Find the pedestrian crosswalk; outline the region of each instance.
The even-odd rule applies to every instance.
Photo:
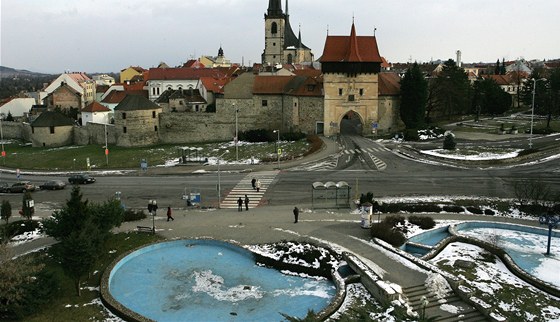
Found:
[[[257,207],[260,203],[267,189],[274,181],[279,171],[261,171],[248,174],[236,185],[220,203],[220,208],[235,209],[238,207],[238,200],[240,197],[243,201],[246,195],[249,199],[248,209]],[[251,182],[253,178],[260,181],[261,186],[258,192],[252,188],[252,184]],[[243,205],[243,209],[245,209],[245,205]]]
[[[341,153],[344,154],[348,155],[360,153],[364,153],[369,152],[369,153],[380,152],[391,152],[391,150],[385,147],[377,147],[375,148],[366,148],[348,149],[342,150]]]

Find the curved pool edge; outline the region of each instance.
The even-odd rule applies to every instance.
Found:
[[[109,284],[113,270],[124,258],[136,251],[159,244],[174,241],[188,240],[203,241],[213,241],[220,242],[239,247],[255,256],[255,261],[258,254],[251,251],[235,241],[228,240],[228,241],[212,238],[179,238],[177,239],[157,241],[140,246],[130,250],[120,255],[111,262],[105,269],[101,278],[100,287],[100,295],[102,303],[113,313],[126,321],[143,322],[157,322],[130,309],[123,305],[111,295],[109,288]],[[344,280],[338,274],[337,269],[331,271],[331,280],[336,287],[336,291],[335,295],[328,305],[316,314],[317,318],[322,321],[326,319],[333,314],[340,308],[344,301],[346,296],[346,289]]]
[[[465,226],[472,225],[495,224],[489,228],[504,228],[526,232],[540,233],[545,231],[548,235],[548,231],[540,228],[526,225],[493,222],[475,221],[466,221],[464,222],[456,223],[449,226],[449,232],[456,238],[452,238],[454,242],[462,242],[472,244],[480,247],[498,257],[513,274],[524,281],[541,290],[556,297],[560,297],[560,288],[554,285],[544,281],[530,274],[517,265],[506,251],[485,241],[473,237],[461,235],[457,226],[461,225]],[[554,234],[558,234],[556,231]]]

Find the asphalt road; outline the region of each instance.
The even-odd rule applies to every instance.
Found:
[[[513,184],[517,181],[539,178],[557,192],[560,191],[560,158],[548,162],[508,167],[462,168],[439,163],[427,163],[416,156],[410,157],[400,152],[399,146],[392,144],[386,145],[360,137],[340,137],[342,150],[328,157],[332,162],[329,168],[316,168],[311,164],[295,171],[281,166],[282,170],[278,175],[274,183],[268,188],[264,197],[265,202],[272,205],[301,204],[311,204],[312,182],[345,181],[352,187],[351,196],[372,191],[375,197],[422,195],[479,196],[508,198],[513,197]],[[214,168],[207,173],[196,175],[184,173],[159,175],[137,173],[118,175],[98,176],[95,183],[81,186],[84,197],[92,201],[100,202],[112,197],[119,191],[126,206],[135,208],[147,206],[148,199],[156,199],[161,208],[169,205],[175,208],[186,207],[186,202],[182,199],[183,193],[200,192],[203,206],[217,206],[218,195],[217,191],[218,175]],[[37,191],[32,194],[38,207],[51,208],[58,208],[69,198],[70,185],[63,191]],[[229,170],[224,165],[220,175],[222,198],[247,174],[238,170]],[[2,194],[0,198],[9,200],[14,210],[21,206],[22,194]],[[555,137],[545,140],[533,140],[536,146],[544,149],[559,143]],[[24,175],[20,180],[30,180],[37,184],[53,178],[52,176],[34,176]],[[15,175],[3,173],[0,177],[0,181],[15,182]],[[526,144],[526,139],[519,139],[517,143],[508,140],[507,144]],[[56,176],[56,178],[67,181],[67,176]],[[490,142],[489,144],[505,144],[504,142]],[[324,161],[318,159],[315,163]]]

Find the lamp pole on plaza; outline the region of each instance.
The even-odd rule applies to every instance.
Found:
[[[6,153],[4,149],[3,133],[2,122],[4,115],[4,113],[1,113],[0,116],[0,131],[1,149],[2,147],[1,155],[3,162],[4,165],[5,163]]]
[[[529,148],[530,149],[532,149],[533,145],[532,141],[533,137],[533,133],[534,113],[535,101],[536,89],[536,85],[537,81],[546,81],[546,79],[545,78],[537,79],[533,78],[533,83],[532,100],[531,119],[530,129]]]
[[[217,167],[218,179],[218,183],[217,187],[218,193],[218,204],[217,208],[220,209],[221,207],[221,185],[220,166],[220,160],[225,154],[229,152],[227,149],[226,151],[219,156],[217,160],[217,164],[218,168]]]
[[[235,140],[236,158],[236,162],[238,162],[238,111],[240,110],[236,109],[235,110]],[[233,108],[235,108],[235,103],[233,103]]]
[[[274,130],[273,133],[277,133],[277,142],[276,147],[277,159],[278,169],[280,169],[279,160],[280,162],[280,150],[279,146],[280,136],[280,131],[278,130]]]

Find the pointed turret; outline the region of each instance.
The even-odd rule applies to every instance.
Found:
[[[270,17],[282,17],[283,15],[281,4],[280,0],[269,0],[269,4],[267,12],[267,16]]]
[[[349,45],[349,46],[346,57],[346,61],[362,61],[359,51],[357,38],[354,23],[352,23]]]

